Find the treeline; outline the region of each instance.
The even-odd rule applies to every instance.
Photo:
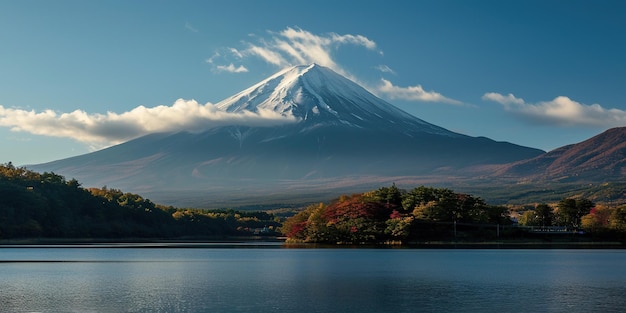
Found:
[[[189,236],[198,237],[211,237],[238,236],[256,234],[276,234],[276,230],[280,225],[278,218],[265,212],[240,212],[232,210],[215,210],[183,209],[158,205],[138,195],[104,187],[100,188],[84,189],[76,179],[67,180],[62,176],[52,173],[38,173],[7,163],[0,166],[0,239],[16,238],[173,238]]]
[[[596,205],[586,198],[576,199],[568,198],[560,200],[555,206],[543,203],[536,205],[533,209],[527,210],[521,214],[519,221],[519,225],[541,227],[564,226],[574,230],[581,229],[598,238],[615,239],[624,240],[626,237],[626,205],[622,205],[612,206],[610,202],[602,205]]]
[[[284,222],[282,230],[290,242],[343,243],[366,243],[442,241],[457,240],[475,241],[499,239],[519,239],[529,236],[525,228],[515,227],[508,207],[490,205],[480,198],[443,188],[435,188],[422,186],[409,191],[402,191],[394,185],[362,194],[343,196],[328,204],[323,203],[312,205]],[[622,233],[613,233],[611,238],[623,239],[626,228],[626,205],[616,209],[609,214],[605,209],[596,208],[594,203],[586,199],[563,199],[554,210],[546,205],[537,206],[536,210],[529,211],[521,216],[521,225],[559,225],[573,233],[583,230],[598,232],[600,225],[610,225]]]
[[[361,194],[345,195],[327,204],[323,203],[312,205],[285,219],[287,212],[273,211],[277,213],[245,211],[185,209],[159,205],[138,195],[107,187],[84,189],[76,179],[67,180],[62,176],[52,173],[37,173],[8,163],[0,165],[0,239],[21,238],[145,238],[162,239],[188,237],[199,238],[221,238],[233,236],[266,235],[285,234],[290,242],[347,243],[369,243],[465,240],[474,241],[525,237],[525,228],[515,227],[509,207],[489,205],[481,198],[444,188],[418,187],[408,191],[399,189],[394,185]],[[626,206],[597,205],[585,198],[566,198],[554,205],[539,204],[519,214],[519,224],[523,226],[543,227],[560,226],[573,233],[583,231],[594,239],[626,241]]]

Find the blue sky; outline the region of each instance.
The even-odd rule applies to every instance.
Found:
[[[151,132],[179,130],[204,118],[208,127],[219,124],[225,118],[212,105],[287,66],[314,62],[330,67],[352,79],[380,97],[421,119],[457,132],[549,150],[585,140],[609,128],[626,124],[626,1],[414,1],[306,1],[64,1],[0,1],[0,161],[20,165],[44,162],[86,153]]]

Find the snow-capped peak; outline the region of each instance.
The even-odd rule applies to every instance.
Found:
[[[315,64],[309,64],[290,67],[280,71],[266,79],[216,104],[218,108],[230,112],[270,110],[286,116],[292,116],[307,123],[341,125],[352,126],[360,128],[384,127],[401,128],[403,132],[422,132],[444,134],[450,136],[455,134],[444,129],[421,120],[403,111],[372,94],[354,82],[326,67]]]
[[[286,115],[293,114],[300,118],[304,117],[293,113],[294,108],[305,107],[313,111],[315,106],[313,102],[319,102],[324,108],[324,102],[322,98],[310,99],[303,93],[311,87],[301,78],[312,69],[319,66],[315,64],[305,65],[287,68],[279,72],[243,91],[216,104],[218,108],[231,112],[236,112],[244,110],[256,112],[260,109],[271,110]],[[306,100],[316,100],[311,102]],[[312,105],[310,108],[306,105]]]

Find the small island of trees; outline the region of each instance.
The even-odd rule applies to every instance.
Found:
[[[510,216],[512,212],[508,207],[487,204],[481,198],[466,194],[458,193],[446,188],[437,188],[421,186],[409,191],[403,191],[393,185],[370,192],[341,197],[327,205],[323,203],[312,205],[283,223],[282,231],[288,238],[288,242],[337,243],[359,244],[366,243],[414,243],[440,241],[476,242],[509,239],[515,240],[526,239],[545,239],[546,234],[559,234],[592,235],[583,239],[591,240],[596,239],[624,241],[626,232],[626,205],[613,208],[597,207],[590,200],[569,198],[561,200],[554,209],[547,204],[538,204],[535,208],[522,213],[518,222]]]

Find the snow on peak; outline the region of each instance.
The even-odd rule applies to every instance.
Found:
[[[217,108],[230,112],[250,111],[255,112],[270,110],[285,116],[292,116],[302,121],[314,119],[316,123],[349,125],[361,128],[380,127],[401,127],[410,128],[419,127],[421,132],[454,134],[444,129],[421,120],[405,112],[375,96],[359,85],[328,68],[314,63],[313,64],[293,66],[282,70],[262,81],[216,104]]]
[[[325,106],[323,99],[319,98],[310,99],[310,94],[306,91],[311,87],[301,80],[301,77],[311,69],[318,66],[315,64],[304,66],[296,66],[282,70],[262,81],[243,91],[216,104],[218,108],[231,112],[246,110],[255,112],[260,109],[271,110],[284,115],[292,115],[295,107],[311,107],[311,110],[317,104],[323,107]]]
[[[260,110],[271,110],[284,115],[293,115],[299,118],[304,118],[309,113],[319,114],[320,109],[338,117],[338,112],[334,109],[328,98],[341,98],[355,103],[360,99],[366,99],[375,103],[374,98],[382,102],[363,88],[353,82],[329,69],[313,63],[308,65],[300,65],[285,69],[243,91],[216,104],[218,108],[231,112],[246,110],[254,112]],[[392,106],[386,103],[387,106]]]

